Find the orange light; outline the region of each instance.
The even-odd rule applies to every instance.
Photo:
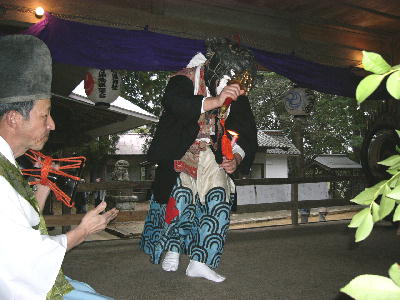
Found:
[[[45,12],[43,8],[39,6],[39,8],[38,6],[35,10],[35,14],[37,18],[39,18],[43,17],[43,16]]]
[[[236,143],[239,137],[239,134],[236,132],[232,130],[227,130],[232,137],[231,142],[231,144],[232,148]]]
[[[234,137],[234,136],[238,136],[240,135],[236,132],[232,130],[227,130],[227,133],[228,131],[230,135]]]

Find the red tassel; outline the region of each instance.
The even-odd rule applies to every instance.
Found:
[[[225,156],[227,160],[232,160],[234,159],[234,155],[233,155],[231,142],[229,138],[228,138],[226,134],[225,133],[222,137],[221,144],[222,152],[223,156]]]

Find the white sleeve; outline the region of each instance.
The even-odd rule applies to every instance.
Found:
[[[0,235],[1,239],[0,258],[0,299],[45,299],[47,293],[53,285],[62,263],[67,248],[62,245],[63,236],[54,238],[47,235],[41,235],[39,231],[32,228],[33,222],[37,222],[38,218],[38,214],[26,200],[16,192],[6,180],[0,176],[0,190],[2,194],[2,208],[0,211]]]
[[[232,152],[235,153],[241,154],[239,155],[242,157],[242,161],[244,159],[245,155],[245,153],[243,149],[237,144],[235,144],[232,148]]]
[[[66,249],[67,249],[67,236],[64,234],[60,234],[62,235],[50,236],[49,237],[49,238],[57,242],[63,247]]]
[[[207,97],[203,97],[202,101],[201,112],[202,113],[204,113],[205,112],[204,107],[204,102]]]

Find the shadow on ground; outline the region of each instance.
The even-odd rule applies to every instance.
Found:
[[[201,279],[187,278],[184,272],[189,259],[182,257],[180,269],[176,272],[162,272],[160,265],[152,265],[145,254],[138,249],[138,239],[87,242],[67,254],[63,265],[64,273],[74,279],[87,282],[99,292],[119,300],[140,299],[254,299],[277,300],[347,300],[351,298],[339,293],[339,289],[357,275],[368,273],[387,276],[387,270],[397,260],[400,246],[394,228],[389,226],[376,226],[370,237],[365,242],[354,244],[354,231],[347,228],[348,222],[339,221],[298,226],[288,226],[230,231],[219,272],[228,278],[225,282],[218,284]]]

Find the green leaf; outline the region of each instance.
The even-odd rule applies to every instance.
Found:
[[[393,155],[389,157],[382,161],[378,162],[378,164],[388,166],[392,166],[396,164],[400,163],[400,155]]]
[[[357,229],[356,232],[355,237],[355,241],[358,242],[362,241],[363,240],[369,236],[372,231],[374,223],[373,221],[373,217],[371,214],[367,214],[364,218],[364,219]]]
[[[397,185],[390,193],[386,194],[386,196],[397,200],[400,200],[400,185]]]
[[[400,137],[400,130],[395,130],[399,137]]]
[[[386,75],[379,75],[373,74],[367,76],[363,79],[360,82],[357,87],[356,92],[356,98],[359,104],[360,103],[364,101],[364,100],[374,92],[381,82],[385,76]]]
[[[398,184],[398,180],[400,176],[400,172],[399,171],[391,170],[388,169],[387,172],[393,175],[388,181],[387,179],[387,186],[389,186],[391,188],[395,188]],[[391,191],[386,191],[385,189],[385,195],[386,195]]]
[[[400,300],[400,288],[390,279],[386,277],[374,275],[369,275],[367,274],[358,276],[352,280],[344,287],[340,291],[348,295],[357,300]]]
[[[400,65],[394,65],[396,66],[392,66],[391,69],[394,70],[399,70],[400,69]]]
[[[376,53],[372,52],[363,51],[363,57],[362,62],[365,70],[377,74],[383,74],[388,72],[391,70],[391,66],[385,61],[381,55]]]
[[[400,286],[400,268],[399,264],[396,263],[392,265],[389,270],[389,275],[390,277],[397,286]]]
[[[380,220],[380,216],[379,211],[380,211],[380,207],[377,203],[373,202],[372,203],[372,210],[373,222],[375,223]]]
[[[389,167],[389,170],[399,170],[400,166],[400,163],[398,163]]]
[[[385,196],[382,196],[382,198],[380,204],[379,215],[380,219],[382,219],[389,215],[392,210],[394,209],[395,205],[395,201],[392,199]]]
[[[369,214],[370,214],[370,208],[368,207],[363,209],[353,216],[351,221],[348,227],[352,228],[356,228],[360,226],[360,225],[364,220],[365,217]]]
[[[376,199],[383,192],[381,188],[386,182],[387,181],[382,181],[372,187],[364,189],[364,191],[363,191],[354,198],[349,201],[362,205],[368,205],[372,203],[372,201]]]
[[[394,222],[399,221],[400,221],[400,205],[398,204],[396,208],[393,216],[393,220]]]
[[[400,71],[395,71],[395,72],[391,74],[388,78],[386,82],[386,87],[391,96],[396,99],[400,99]]]

